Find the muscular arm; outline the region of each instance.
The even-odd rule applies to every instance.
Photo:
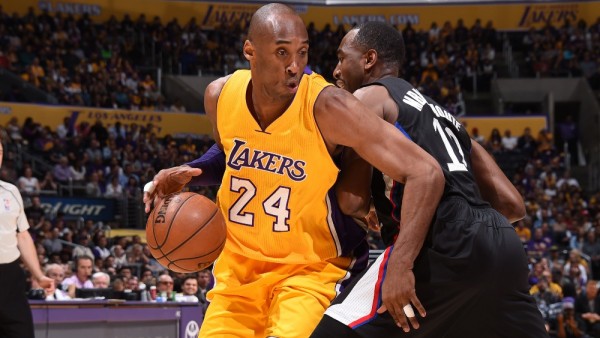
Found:
[[[356,218],[364,218],[369,211],[372,192],[371,191],[372,166],[358,155],[352,148],[345,148],[343,155],[340,175],[336,184],[336,195],[342,211],[346,214]],[[371,95],[368,90],[364,88],[354,92],[354,96],[370,108],[370,112],[383,119],[393,124],[397,117],[386,113],[388,101],[381,100],[378,95]],[[371,94],[373,89],[378,90],[385,90],[384,87],[371,87]]]
[[[401,214],[401,231],[396,242],[393,255],[397,256],[395,268],[404,271],[412,269],[413,263],[421,248],[444,188],[445,181],[439,164],[426,152],[408,139],[393,126],[369,111],[366,106],[350,94],[336,88],[329,87],[323,90],[315,104],[315,118],[327,143],[353,147],[360,156],[395,180],[405,184],[405,188]]]
[[[505,216],[511,223],[520,220],[525,216],[526,210],[521,195],[511,182],[510,182],[494,160],[481,145],[472,140],[472,148],[471,153],[473,172],[483,198],[491,204],[491,206]]]

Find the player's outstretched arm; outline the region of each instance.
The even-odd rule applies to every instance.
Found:
[[[211,157],[212,162],[208,163],[201,158],[191,162],[192,166],[188,164],[161,170],[144,188],[143,200],[145,204],[145,211],[149,213],[152,202],[156,204],[166,196],[179,191],[191,181],[195,177],[203,173],[201,162],[209,166],[211,170],[207,170],[207,174],[216,176],[214,177],[206,177],[205,180],[212,182],[217,177],[222,174],[219,168],[220,154],[223,153],[218,151],[222,149],[216,124],[217,106],[218,98],[223,87],[229,76],[215,80],[206,87],[204,101],[206,113],[210,120],[213,128],[213,136],[216,142],[218,149],[214,149],[206,155]],[[194,164],[199,165],[194,168]]]
[[[359,155],[381,171],[397,181],[405,184],[401,215],[401,230],[389,259],[388,266],[382,292],[382,300],[389,313],[405,331],[411,330],[403,309],[408,304],[413,304],[423,317],[425,310],[416,296],[414,276],[412,272],[413,264],[422,246],[445,185],[443,173],[437,161],[421,148],[407,138],[393,126],[379,117],[352,95],[338,88],[329,87],[324,89],[315,103],[315,118],[328,146],[343,145],[354,148]],[[412,315],[409,319],[413,328],[418,328],[417,318]]]
[[[477,142],[472,140],[472,148],[471,153],[473,172],[483,198],[490,203],[492,207],[502,214],[512,223],[522,219],[526,214],[525,206],[522,198],[519,192],[509,180],[498,166],[495,161],[481,145]]]

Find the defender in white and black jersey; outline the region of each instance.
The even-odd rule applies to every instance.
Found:
[[[377,196],[386,195],[390,203],[382,205],[391,213],[382,232],[391,246],[334,301],[311,337],[315,338],[352,337],[547,337],[542,317],[529,293],[527,259],[520,240],[510,222],[524,217],[524,206],[519,194],[483,148],[472,142],[461,124],[435,102],[397,76],[404,57],[404,45],[400,33],[390,26],[379,22],[367,22],[350,31],[345,37],[338,50],[339,62],[334,73],[339,85],[352,92],[384,119],[394,124],[404,135],[423,148],[439,162],[446,180],[445,190],[432,223],[428,229],[418,229],[411,224],[411,219],[401,219],[402,185],[376,176],[374,181],[376,205],[382,206]],[[397,156],[403,156],[400,149]]]

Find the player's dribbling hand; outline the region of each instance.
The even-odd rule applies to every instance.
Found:
[[[419,329],[419,325],[413,309],[416,308],[421,317],[425,317],[426,312],[416,295],[415,288],[415,278],[412,270],[405,270],[401,271],[397,266],[393,265],[391,256],[382,287],[382,305],[377,311],[380,315],[387,310],[398,326],[402,328],[405,332],[409,332],[411,326],[415,329]],[[410,320],[410,325],[408,323]]]
[[[145,205],[145,213],[151,212],[150,211],[152,203],[157,204],[166,196],[173,193],[181,191],[186,184],[189,183],[192,178],[201,174],[202,170],[198,168],[193,168],[185,165],[161,170],[154,178],[151,184],[144,187],[143,201]]]

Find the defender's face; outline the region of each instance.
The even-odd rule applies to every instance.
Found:
[[[363,84],[366,59],[366,54],[355,46],[354,41],[358,30],[354,29],[354,30],[349,31],[343,39],[337,51],[338,62],[334,70],[333,75],[336,80],[336,85],[341,88],[346,90],[352,93],[359,88]]]
[[[253,54],[249,59],[253,70],[253,84],[257,84],[261,87],[254,90],[264,90],[270,97],[288,99],[293,97],[297,91],[305,67],[308,61],[308,51],[309,47],[308,36],[305,26],[301,19],[292,15],[283,15],[276,18],[272,18],[270,22],[266,23],[269,27],[266,34],[257,37],[251,42]]]

